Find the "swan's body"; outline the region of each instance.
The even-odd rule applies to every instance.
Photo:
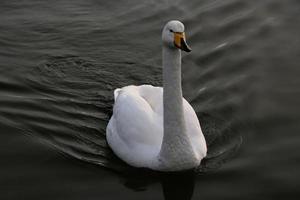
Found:
[[[163,33],[163,39],[164,43],[163,50],[163,67],[164,89],[160,87],[154,87],[150,85],[132,86],[127,86],[120,89],[116,89],[114,93],[115,102],[112,116],[107,127],[107,140],[114,153],[127,163],[136,167],[142,167],[162,171],[175,171],[189,169],[197,167],[206,155],[207,147],[196,113],[188,102],[182,97],[181,82],[181,52],[177,47],[185,50],[189,50],[187,46],[181,46],[180,42],[185,42],[183,33],[184,29],[183,24],[178,21],[171,21],[165,27]],[[176,38],[176,34],[183,38]],[[174,34],[174,39],[169,37]]]

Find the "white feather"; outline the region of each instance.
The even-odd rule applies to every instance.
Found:
[[[107,127],[107,140],[109,145],[117,156],[121,158],[130,165],[137,167],[144,167],[159,170],[158,155],[161,147],[163,135],[163,88],[149,85],[143,85],[139,86],[127,86],[118,90],[115,94],[115,102],[112,116]],[[188,102],[184,99],[183,103],[184,107],[184,115],[187,128],[187,134],[191,141],[194,152],[198,159],[201,159],[206,156],[206,145],[196,113]]]

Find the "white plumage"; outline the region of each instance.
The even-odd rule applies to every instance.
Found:
[[[152,169],[159,170],[159,165],[157,157],[160,151],[163,135],[163,88],[147,85],[135,86],[131,85],[120,89],[116,89],[114,93],[115,102],[112,116],[107,127],[107,140],[109,145],[117,156],[121,158],[130,165],[137,167],[144,167]],[[189,103],[184,98],[183,100],[184,114],[188,136],[192,144],[194,152],[199,160],[206,156],[206,145],[196,113]]]

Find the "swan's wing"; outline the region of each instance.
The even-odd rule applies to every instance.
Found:
[[[156,99],[163,98],[161,97],[153,97],[153,95],[160,96],[159,92],[152,92],[158,88],[154,87],[138,86],[127,86],[115,92],[115,102],[112,117],[107,128],[107,139],[109,144],[117,155],[130,164],[134,164],[149,161],[151,156],[157,155],[161,145],[163,133],[162,118],[156,111],[160,105],[152,104],[159,101]],[[145,94],[151,93],[152,99],[150,104]],[[135,155],[134,158],[130,156]]]
[[[201,158],[206,156],[207,148],[205,139],[201,129],[199,121],[197,116],[194,110],[190,104],[184,99],[183,98],[184,113],[187,130],[187,133],[190,138],[191,142],[193,146],[194,152],[195,152],[197,156],[201,157]]]

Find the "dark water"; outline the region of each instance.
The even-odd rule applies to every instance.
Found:
[[[232,0],[150,1],[98,1],[88,0],[40,1],[36,0],[20,1],[5,0],[0,3],[0,186],[0,199],[213,199],[298,199],[300,195],[300,161],[299,110],[300,16],[300,0],[256,0],[252,1]],[[132,84],[146,84],[161,85],[161,29],[169,19],[180,19],[186,26],[187,41],[193,48],[192,53],[183,55],[183,94],[197,112],[208,144],[208,156],[195,173],[187,172],[176,174],[158,174],[153,172],[136,170],[126,165],[113,155],[105,142],[105,129],[112,111],[113,98],[112,93],[114,88]]]

